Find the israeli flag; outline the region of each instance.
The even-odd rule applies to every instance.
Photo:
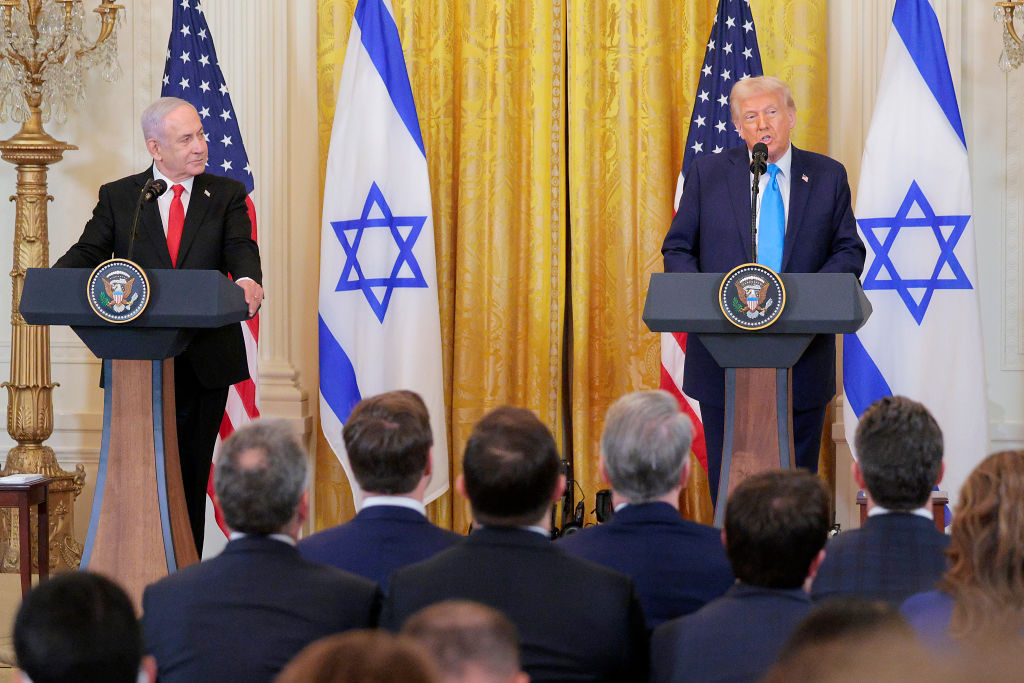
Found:
[[[430,412],[434,443],[432,477],[425,497],[429,503],[448,489],[447,434],[431,199],[424,147],[399,35],[389,0],[358,0],[341,77],[327,163],[322,221],[319,308],[320,419],[323,432],[347,473],[358,505],[362,497],[346,457],[341,428],[355,404],[362,398],[400,388],[421,394]]]
[[[864,150],[855,214],[868,254],[862,285],[875,311],[861,331],[844,337],[844,419],[847,439],[851,446],[858,417],[875,399],[892,394],[905,395],[926,405],[939,423],[944,435],[946,473],[941,487],[956,501],[961,485],[974,466],[985,457],[988,447],[984,365],[978,295],[978,284],[967,147],[939,25],[931,5],[925,0],[897,0],[872,122]]]

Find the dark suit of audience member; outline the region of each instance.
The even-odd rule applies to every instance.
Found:
[[[905,397],[891,396],[876,401],[861,416],[854,439],[857,460],[853,465],[854,479],[867,491],[872,508],[863,527],[842,533],[829,540],[826,559],[819,570],[812,587],[812,596],[815,601],[844,596],[886,601],[897,608],[909,595],[933,589],[947,567],[945,552],[950,538],[936,529],[927,506],[931,492],[941,479],[943,471],[943,443],[941,429],[924,406]]]
[[[629,575],[634,581],[649,628],[694,611],[725,592],[735,582],[717,529],[682,519],[678,509],[679,494],[689,477],[689,454],[693,429],[688,417],[680,412],[676,399],[664,391],[643,391],[622,396],[609,408],[602,437],[600,472],[612,487],[615,513],[611,522],[587,528],[558,540],[557,544],[568,552]]]
[[[520,635],[523,668],[533,681],[622,681],[646,679],[646,633],[642,612],[629,577],[571,556],[550,542],[548,529],[550,505],[561,496],[565,484],[551,432],[528,410],[507,407],[494,410],[476,425],[466,447],[462,472],[455,487],[469,499],[478,528],[465,541],[425,561],[394,572],[381,621],[384,626],[397,630],[412,613],[433,603],[449,599],[473,600],[502,611],[516,626]]]
[[[758,681],[772,665],[796,625],[806,616],[812,606],[805,588],[823,559],[829,521],[829,495],[820,479],[802,470],[772,471],[749,477],[734,490],[727,503],[723,536],[727,553],[738,583],[724,595],[692,614],[667,622],[655,630],[650,650],[653,681]]]
[[[270,681],[304,646],[321,637],[344,630],[374,626],[381,596],[374,583],[340,570],[304,560],[292,545],[308,513],[306,457],[286,422],[261,420],[245,425],[224,442],[215,475],[215,491],[227,524],[235,532],[221,555],[183,569],[147,587],[143,597],[145,646],[156,659],[160,681]]]
[[[398,390],[364,399],[355,406],[345,423],[343,433],[346,450],[356,480],[363,492],[362,509],[350,522],[314,534],[298,544],[299,551],[307,559],[347,570],[377,582],[386,593],[390,574],[396,569],[426,559],[461,540],[461,536],[433,525],[427,520],[423,500],[424,492],[430,480],[432,437],[427,408],[420,397],[412,391]]]

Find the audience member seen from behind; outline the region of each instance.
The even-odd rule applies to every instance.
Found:
[[[698,673],[702,681],[757,681],[775,661],[778,653],[793,630],[810,611],[809,585],[825,556],[824,547],[829,526],[829,493],[819,478],[801,469],[759,473],[740,483],[728,498],[722,539],[737,582],[732,588],[694,613],[662,624],[655,630],[651,647],[651,666],[654,681],[689,681]]]
[[[215,471],[215,492],[225,521],[232,531],[230,541],[219,556],[184,568],[146,588],[143,598],[145,642],[149,652],[156,657],[161,683],[237,680],[251,682],[270,681],[299,650],[320,637],[350,629],[374,626],[381,596],[375,584],[350,573],[303,559],[293,545],[308,515],[307,458],[290,425],[282,420],[260,419],[242,427],[223,443]]]
[[[431,477],[431,457],[433,440],[427,408],[420,396],[410,391],[398,390],[362,399],[354,408],[345,423],[343,433],[346,450],[354,475],[364,494],[358,514],[349,522],[314,534],[298,543],[299,550],[306,559],[344,569],[374,581],[386,592],[388,578],[395,569],[423,560],[461,540],[461,536],[433,525],[427,520],[423,495]]]
[[[913,596],[904,603],[901,611],[925,643],[940,653],[958,652],[960,644],[975,648],[1013,646],[1019,648],[1024,621],[1024,451],[1004,451],[989,456],[972,471],[961,488],[959,503],[954,513],[949,551],[950,566],[939,583],[938,589]]]
[[[120,587],[105,577],[84,571],[60,574],[34,588],[24,599],[16,615],[13,630],[13,645],[22,680],[28,683],[133,683],[156,680],[156,665],[152,657],[143,656],[142,632],[130,599]]]
[[[401,632],[419,642],[439,666],[443,683],[528,683],[530,677],[520,669],[519,640],[515,625],[497,610],[472,601],[443,601],[416,612],[405,623]]]
[[[442,683],[435,664],[423,649],[411,639],[376,630],[357,630],[322,638],[307,646],[274,679],[275,683],[391,683],[400,681],[404,683]]]
[[[466,445],[462,474],[456,481],[456,489],[468,498],[477,528],[466,540],[420,563],[399,569],[392,575],[381,623],[395,631],[417,610],[445,599],[473,600],[502,611],[516,626],[520,635],[523,668],[534,681],[595,680],[615,681],[646,680],[647,635],[640,606],[628,576],[571,556],[549,540],[551,506],[564,491],[565,479],[560,473],[558,453],[551,432],[531,411],[504,406],[488,414],[475,426]]]
[[[852,465],[853,478],[869,495],[869,513],[863,527],[838,534],[827,545],[827,556],[819,570],[812,587],[812,598],[816,601],[841,596],[852,596],[886,601],[897,607],[912,594],[934,588],[947,566],[944,552],[950,538],[936,529],[929,504],[931,494],[944,472],[942,431],[925,406],[902,396],[890,396],[877,400],[860,416],[855,435],[856,460]]]
[[[671,619],[692,612],[725,592],[735,581],[716,529],[683,519],[679,513],[679,495],[690,475],[691,420],[680,411],[677,400],[666,391],[639,391],[620,397],[607,412],[601,443],[600,473],[612,488],[615,513],[610,523],[589,527],[557,541],[568,552],[633,577],[649,629]]]
[[[785,683],[798,682],[888,680],[897,681],[933,681],[940,678],[940,673],[918,642],[913,631],[893,606],[883,601],[872,601],[855,598],[835,598],[817,605],[797,627],[779,654],[779,661],[764,679],[766,683]]]

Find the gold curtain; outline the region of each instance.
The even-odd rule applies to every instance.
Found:
[[[446,392],[449,411],[452,482],[459,473],[460,454],[473,423],[490,408],[507,403],[533,408],[560,439],[571,437],[575,476],[583,488],[588,514],[601,483],[597,473],[598,441],[606,408],[622,393],[659,384],[659,340],[639,320],[650,274],[661,270],[660,244],[671,218],[674,185],[680,167],[698,72],[718,0],[607,0],[549,0],[533,3],[508,3],[503,0],[392,0],[423,132],[432,186]],[[765,72],[789,80],[799,107],[796,145],[827,152],[827,0],[751,0]],[[318,0],[321,178],[326,157],[340,71],[356,0]],[[352,514],[349,489],[332,453],[321,442],[317,457],[317,529],[336,523]],[[469,526],[468,508],[451,493],[429,507],[433,520],[462,532]],[[706,519],[706,477],[687,499],[691,516]],[[571,301],[571,335],[564,335],[567,300]],[[570,424],[562,424],[563,400],[569,400]],[[572,396],[561,395],[564,381]]]
[[[432,188],[442,334],[451,452],[459,455],[474,423],[489,409],[505,404],[521,405],[536,411],[560,438],[561,428],[562,329],[564,321],[566,201],[563,79],[564,22],[562,0],[512,4],[499,0],[397,0],[393,3],[422,129]],[[355,0],[319,0],[319,47],[321,160],[326,158],[337,87]],[[339,522],[348,487],[332,453],[321,442],[317,457],[317,528]],[[429,507],[432,519],[463,532],[471,522],[466,504],[450,493]],[[451,481],[460,473],[460,457],[451,460]]]

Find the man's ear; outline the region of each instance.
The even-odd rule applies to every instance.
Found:
[[[603,454],[599,456],[599,473],[602,481],[610,486],[611,484],[607,471]]]
[[[433,448],[432,446],[428,449],[428,453],[426,463],[424,470],[424,476],[428,477],[432,475],[432,471],[433,465],[432,460]]]
[[[460,474],[456,477],[455,484],[455,489],[459,494],[461,496],[468,501],[469,497],[466,490],[464,475]]]
[[[938,478],[935,483],[936,487],[942,480],[944,476],[945,472],[945,465],[944,460],[940,465],[940,470]]]
[[[567,482],[566,477],[565,474],[559,475],[558,481],[551,497],[551,502],[553,503],[559,500],[565,492]]]
[[[857,461],[854,459],[851,463],[851,474],[860,489],[867,492],[867,486],[861,469]]]
[[[723,547],[727,547],[727,543],[726,532],[724,528],[721,531],[720,535],[720,539]]]
[[[685,489],[690,478],[692,465],[692,458],[688,452],[684,461],[684,465],[680,477],[679,484],[681,488]]]

